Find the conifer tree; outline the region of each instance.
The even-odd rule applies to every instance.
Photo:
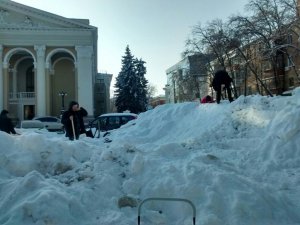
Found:
[[[147,88],[148,82],[146,78],[145,77],[146,72],[145,61],[136,59],[135,60],[134,62],[136,75],[137,89],[137,107],[141,113],[147,110],[148,101],[147,96]]]
[[[146,91],[148,81],[146,80],[144,76],[146,72],[145,63],[143,60],[134,59],[134,57],[131,53],[128,45],[125,50],[125,54],[122,58],[122,66],[121,70],[116,79],[115,90],[116,103],[116,107],[118,112],[122,112],[128,110],[133,113],[138,113],[146,111],[147,102]]]

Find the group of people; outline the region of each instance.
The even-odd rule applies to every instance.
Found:
[[[65,134],[69,139],[70,140],[79,139],[80,134],[86,133],[86,130],[84,124],[83,117],[84,117],[88,115],[87,111],[82,107],[79,106],[78,102],[74,101],[71,101],[68,110],[63,113],[61,121],[64,126],[65,130]],[[8,117],[8,110],[3,109],[0,115],[0,130],[9,134],[17,134],[17,133],[14,128],[13,122],[12,122],[11,118]]]

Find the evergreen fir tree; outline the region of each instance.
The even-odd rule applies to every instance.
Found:
[[[140,60],[136,59],[135,60],[134,62],[136,75],[137,89],[137,107],[141,113],[147,110],[148,101],[147,96],[147,88],[148,82],[146,78],[145,77],[146,71],[146,67],[144,66],[145,62],[141,59]]]
[[[128,45],[125,51],[125,56],[122,57],[122,66],[121,70],[116,79],[115,90],[116,103],[117,111],[122,112],[128,110],[133,113],[138,113],[146,111],[147,102],[147,98],[146,91],[148,81],[146,80],[144,76],[146,72],[145,63],[144,61],[135,59],[131,53]]]

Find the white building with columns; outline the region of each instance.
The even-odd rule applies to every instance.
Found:
[[[70,19],[27,6],[8,0],[0,0],[0,110],[7,109],[11,115],[21,120],[25,119],[29,119],[35,116],[43,116],[47,115],[58,116],[63,108],[68,108],[69,101],[73,100],[78,101],[80,105],[86,109],[90,115],[94,115],[94,87],[95,77],[97,73],[97,28],[90,25],[88,20],[82,19]],[[66,92],[65,96],[59,95]]]

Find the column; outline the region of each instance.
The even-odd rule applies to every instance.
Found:
[[[3,99],[2,97],[3,103],[3,109],[8,109],[8,94],[9,90],[8,85],[9,85],[8,80],[8,70],[9,64],[7,63],[3,64],[3,71],[2,78],[3,78],[2,80],[3,84],[2,82],[3,92]]]
[[[3,94],[4,90],[3,81],[3,47],[4,46],[0,45],[0,109],[3,109],[4,107],[4,98]]]
[[[77,56],[77,75],[78,73],[77,85],[78,101],[80,105],[81,105],[88,111],[89,115],[93,115],[93,95],[94,97],[93,90],[93,61],[92,57],[93,53],[93,47],[91,46],[76,46]]]
[[[36,84],[35,90],[36,96],[36,116],[45,116],[46,114],[46,87],[45,68],[45,49],[46,49],[45,45],[35,45],[34,48],[36,52],[37,58],[37,62],[35,63],[36,73],[36,80],[35,84]]]
[[[50,80],[50,76],[48,66],[46,69],[45,75],[46,91],[46,115],[50,115],[51,114],[50,101],[50,84],[51,86],[50,82],[51,84]]]
[[[12,76],[13,79],[12,80],[13,90],[12,91],[14,96],[17,92],[17,70],[16,69],[12,69],[13,78]]]

